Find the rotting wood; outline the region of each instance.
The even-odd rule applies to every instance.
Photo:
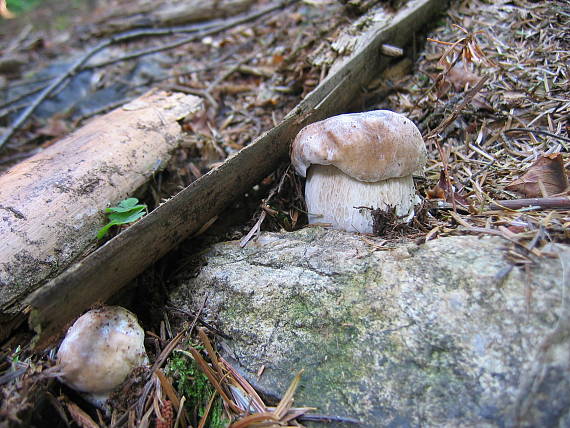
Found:
[[[182,131],[177,121],[201,108],[201,99],[195,96],[152,91],[130,103],[90,122],[85,126],[39,153],[20,163],[0,176],[0,237],[0,309],[4,317],[21,309],[23,297],[63,271],[95,243],[97,230],[104,224],[104,208],[127,197],[144,184],[160,166],[166,165]]]
[[[218,214],[232,202],[288,159],[289,145],[299,130],[307,124],[345,111],[359,95],[361,89],[387,66],[391,59],[379,54],[383,43],[404,47],[411,40],[415,32],[431,21],[447,2],[443,0],[412,0],[390,19],[371,28],[365,35],[366,39],[344,64],[330,75],[276,126],[220,166],[201,177],[173,198],[35,293],[28,301],[31,307],[30,325],[38,334],[35,345],[41,348],[57,337],[66,324],[97,301],[105,301],[132,279],[182,241],[200,229],[203,224]]]

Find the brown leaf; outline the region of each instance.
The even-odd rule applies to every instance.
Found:
[[[279,54],[274,54],[271,61],[272,65],[278,66],[282,64],[283,63],[285,58],[283,55]]]
[[[446,78],[453,86],[456,91],[460,91],[464,90],[467,86],[472,87],[480,80],[480,76],[470,70],[461,62],[459,62],[447,73]]]
[[[446,199],[445,192],[444,188],[440,185],[441,179],[441,174],[440,176],[440,181],[431,189],[427,191],[427,198],[430,199],[440,199],[444,200]]]
[[[99,425],[86,413],[78,406],[75,403],[66,401],[65,404],[71,416],[77,425],[83,428],[99,428]]]
[[[468,202],[463,195],[455,191],[452,184],[450,187],[450,180],[448,180],[446,175],[445,170],[441,170],[439,180],[437,184],[431,189],[427,191],[427,199],[442,199],[448,202],[452,202],[453,198],[455,202],[465,207],[469,206]]]
[[[564,192],[568,186],[568,179],[564,167],[563,159],[561,153],[553,153],[555,154],[542,155],[522,176],[506,186],[506,189],[529,198],[540,197],[545,197]]]

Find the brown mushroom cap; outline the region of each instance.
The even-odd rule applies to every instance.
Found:
[[[299,132],[292,145],[291,161],[298,174],[304,177],[310,164],[333,165],[346,174],[360,181],[373,182],[411,175],[415,171],[422,169],[426,161],[426,148],[421,134],[413,122],[402,115],[386,110],[376,110],[367,112],[339,115],[308,125]]]

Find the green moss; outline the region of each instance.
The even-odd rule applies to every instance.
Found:
[[[230,421],[225,417],[222,400],[219,396],[215,401],[212,408],[210,412],[209,423],[209,428],[224,428],[228,426]]]
[[[369,293],[374,284],[379,282],[379,273],[373,269],[368,269],[358,275],[340,275],[336,282],[343,285],[339,289],[331,290],[330,295],[321,294],[318,300],[314,296],[298,295],[287,302],[286,318],[295,323],[296,331],[302,330],[305,336],[298,348],[292,351],[290,355],[303,355],[302,362],[292,358],[290,367],[284,369],[293,372],[301,368],[305,369],[302,386],[295,397],[305,405],[318,405],[320,412],[326,413],[329,404],[342,402],[347,409],[354,410],[358,405],[346,397],[356,394],[370,376],[370,366],[376,364],[380,367],[387,367],[403,353],[403,345],[397,334],[391,334],[389,328],[384,334],[378,334],[377,329],[385,324],[387,329],[391,324],[389,315],[384,313],[381,306],[371,306]],[[383,349],[382,361],[372,362],[369,355],[360,351],[369,348],[372,355],[375,349]],[[327,397],[323,397],[322,384],[329,385],[331,393]],[[332,311],[321,316],[319,312],[325,309]],[[323,301],[330,298],[334,303]],[[367,342],[367,346],[363,346],[363,342]]]
[[[366,362],[354,353],[361,336],[361,328],[359,319],[354,319],[348,306],[338,306],[338,312],[331,318],[332,322],[316,326],[314,321],[320,318],[314,316],[310,330],[305,330],[308,336],[302,346],[304,348],[298,350],[298,355],[313,356],[325,356],[325,360],[319,361],[308,358],[302,364],[311,375],[306,378],[314,376],[319,377],[329,384],[346,384],[347,379],[358,380],[366,375]],[[319,391],[312,391],[311,382],[304,384],[305,392],[304,397],[309,398],[315,394]],[[294,311],[302,309],[303,305],[294,305]],[[307,315],[307,323],[311,323],[310,315]],[[325,318],[321,318],[319,322],[323,324]]]
[[[193,359],[179,352],[175,352],[170,359],[166,367],[166,374],[172,376],[175,381],[174,385],[180,394],[185,396],[188,401],[192,401],[196,405],[203,407],[207,406],[208,397],[213,393],[213,389],[210,384],[206,376],[201,372]]]
[[[271,336],[276,343],[295,343],[299,344],[289,353],[288,361],[281,361],[280,371],[293,375],[301,369],[305,369],[300,388],[295,395],[295,401],[301,405],[316,405],[321,413],[326,413],[339,402],[347,409],[346,414],[356,414],[360,413],[359,404],[351,401],[350,397],[357,394],[370,376],[370,365],[376,365],[381,368],[386,367],[402,353],[402,344],[397,334],[385,333],[375,334],[374,329],[393,327],[388,314],[384,313],[382,305],[370,305],[373,290],[381,279],[377,269],[371,268],[358,273],[343,273],[335,276],[335,281],[326,289],[315,293],[302,289],[293,289],[281,296],[274,296],[275,304],[255,307],[255,301],[247,296],[241,299],[228,299],[224,308],[224,320],[238,319],[262,336]],[[382,349],[384,353],[381,361],[370,361],[375,349]],[[322,385],[327,385],[328,396],[323,396]],[[277,321],[277,329],[273,323],[263,323],[268,319]],[[280,329],[278,325],[287,325],[295,327]],[[283,391],[288,385],[284,384],[276,387]],[[361,349],[369,349],[370,353],[363,353]],[[369,342],[363,347],[364,341]]]
[[[217,394],[214,388],[193,359],[184,352],[176,350],[167,362],[165,373],[174,379],[174,385],[179,395],[186,397],[186,402],[185,406],[190,415],[196,415],[198,419],[204,416],[209,401],[213,394]],[[213,428],[220,428],[228,426],[229,421],[225,416],[221,398],[218,396],[215,400],[209,413],[207,426]]]

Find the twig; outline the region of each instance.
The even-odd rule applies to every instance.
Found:
[[[216,398],[216,392],[214,392],[211,396],[206,407],[199,423],[198,428],[204,428],[208,418],[212,406],[215,398]]]
[[[450,189],[450,193],[453,210],[456,211],[456,202],[449,172],[448,163],[444,152],[436,137],[451,124],[465,107],[482,88],[490,76],[484,76],[466,95],[462,101],[454,109],[451,114],[444,119],[426,138],[426,140],[433,140],[439,152],[441,158],[448,187]]]
[[[131,97],[123,98],[105,105],[97,109],[88,112],[80,116],[75,119],[75,123],[79,123],[94,116],[96,116],[100,114],[105,113],[110,110],[117,108],[133,100],[136,96]]]
[[[504,200],[499,200],[492,203],[488,206],[488,210],[515,210],[527,207],[537,207],[541,209],[570,209],[570,197],[547,197],[545,198],[532,198],[526,199]]]
[[[179,351],[192,357],[202,372],[208,379],[217,392],[218,392],[224,401],[235,413],[239,414],[241,410],[229,397],[226,392],[222,387],[221,380],[216,377],[216,372],[213,371],[208,364],[201,355],[196,349],[191,347],[188,352],[184,351]]]
[[[175,48],[188,43],[201,39],[206,36],[213,35],[258,18],[295,2],[299,0],[289,0],[266,8],[240,18],[237,18],[219,26],[207,30],[192,34],[192,35],[178,40],[174,42],[153,48],[139,50],[126,55],[96,64],[91,67],[97,68],[151,54]]]
[[[143,83],[129,86],[130,89],[134,89],[142,87],[172,79],[192,73],[212,70],[220,67],[220,63],[225,57],[221,60],[218,60],[213,64],[206,66],[183,70],[182,72],[170,74],[159,78],[152,78]],[[29,104],[12,105],[19,101],[28,97],[44,89],[48,85],[43,85],[35,89],[22,94],[1,104],[0,105],[0,117],[3,117],[15,111],[21,110],[28,106]],[[125,100],[112,103],[99,109],[85,114],[76,119],[76,121],[81,122],[81,121],[103,112],[106,110],[113,108],[118,104],[123,104],[131,99],[125,99]],[[79,71],[98,67],[99,63],[94,65],[84,66]],[[42,80],[52,80],[56,77],[50,77],[52,78]]]
[[[221,337],[227,340],[232,340],[232,338],[214,327],[210,324],[204,321],[190,312],[173,306],[168,306],[166,307],[170,310],[175,311],[191,316],[196,317],[197,323],[204,326],[205,327],[210,331],[216,335]]]
[[[289,172],[290,167],[289,165],[282,175],[278,184],[278,185],[273,187],[269,193],[266,199],[263,200],[261,206],[262,210],[259,218],[255,224],[251,229],[246,236],[243,237],[240,241],[240,247],[244,248],[254,235],[255,235],[261,230],[261,226],[266,217],[266,211],[264,208],[273,197],[276,194],[280,193],[283,183]]]
[[[8,91],[7,90],[16,88],[21,87],[29,86],[41,83],[48,82],[54,79],[54,78],[55,77],[51,76],[49,77],[45,77],[34,79],[17,81],[13,83],[9,83],[1,89],[4,92]]]
[[[207,296],[205,296],[199,310],[195,316],[193,321],[190,327],[179,332],[170,342],[163,350],[153,365],[151,369],[151,373],[160,368],[174,349],[178,344],[183,337],[187,334],[191,334],[205,306],[207,300]]]
[[[261,226],[266,217],[266,211],[262,210],[260,215],[258,219],[255,224],[250,230],[240,241],[240,248],[244,248],[247,244],[252,238],[255,235],[260,232]]]
[[[6,132],[0,137],[0,150],[18,128],[19,129],[28,118],[47,97],[65,81],[79,71],[80,67],[88,61],[95,54],[112,44],[123,40],[120,35],[101,42],[74,62],[72,64],[65,73],[60,76],[53,81],[44,89],[40,93],[36,98],[16,119],[8,128]]]
[[[124,27],[116,32],[119,33],[123,33],[129,31],[140,31],[145,32],[145,35],[171,35],[177,33],[190,33],[211,28],[216,26],[224,22],[224,18],[220,19],[216,19],[205,22],[169,27],[161,27],[157,22],[149,22],[149,25],[153,26],[152,28],[140,27],[139,28],[133,27]],[[97,37],[107,34],[112,34],[112,31],[107,31],[103,30],[98,32],[91,31],[91,34]]]
[[[457,230],[461,232],[492,235],[501,237],[511,242],[523,250],[529,255],[532,254],[538,257],[542,255],[538,249],[534,248],[528,248],[516,239],[516,235],[512,233],[509,233],[508,229],[500,227],[500,229],[494,229],[483,227],[459,227]]]
[[[244,411],[261,413],[268,412],[267,406],[266,406],[261,398],[256,391],[246,379],[228,362],[220,355],[219,358],[224,367],[233,377],[238,386],[243,389],[249,398],[248,403],[242,407]],[[235,400],[237,404],[240,400]],[[232,394],[235,398],[234,391]],[[231,382],[229,386],[232,386]]]
[[[16,119],[8,128],[0,138],[0,149],[4,146],[11,137],[23,124],[45,99],[46,99],[61,85],[66,85],[65,81],[69,79],[78,72],[87,68],[83,65],[97,53],[111,45],[137,38],[160,34],[170,34],[171,29],[160,30],[152,29],[145,29],[131,31],[113,36],[101,42],[70,65],[66,72],[51,82],[21,114]],[[122,61],[174,48],[202,38],[208,35],[215,34],[241,24],[255,19],[296,2],[297,0],[288,0],[236,19],[229,22],[208,30],[202,31],[172,43],[155,48],[136,51],[131,54],[101,63],[94,65],[100,67]]]
[[[449,116],[448,116],[430,133],[426,139],[432,139],[448,127],[457,117],[466,106],[475,96],[483,87],[489,78],[488,75],[480,79],[478,83],[467,93],[462,102],[457,105]]]
[[[309,414],[301,416],[297,419],[301,422],[334,422],[346,424],[350,424],[361,425],[362,422],[356,419],[350,417],[336,416],[329,415]]]
[[[159,85],[159,87],[166,90],[180,92],[188,94],[196,95],[206,99],[206,100],[216,111],[218,108],[218,104],[215,100],[210,93],[205,90],[197,89],[192,88],[187,86],[176,84],[165,84],[163,85]]]
[[[207,87],[206,92],[211,93],[212,90],[224,80],[240,68],[242,65],[247,63],[257,55],[257,52],[256,52],[244,58],[231,66],[228,70],[223,73],[218,77]]]
[[[527,132],[535,134],[544,135],[549,136],[556,139],[570,143],[570,138],[563,137],[553,133],[541,130],[532,129],[528,128],[512,128],[502,131],[506,133],[513,132]]]
[[[10,112],[13,107],[9,107],[13,104],[39,92],[44,89],[45,89],[46,85],[43,85],[23,93],[1,104],[0,105],[0,117],[4,116]],[[19,109],[26,107],[21,105],[19,106],[15,106]]]
[[[422,93],[420,97],[416,100],[411,109],[415,109],[424,98],[433,91],[436,86],[445,78],[454,66],[458,63],[461,58],[461,53],[445,68],[445,70],[440,73],[436,78],[433,84]],[[427,40],[431,41],[430,39]]]
[[[180,406],[178,410],[176,420],[174,426],[174,428],[178,428],[182,417],[182,415],[184,408],[184,404],[186,400],[186,398],[187,397],[183,396],[182,397],[180,400]]]

